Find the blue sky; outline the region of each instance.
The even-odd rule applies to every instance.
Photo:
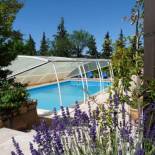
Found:
[[[60,22],[60,18],[63,16],[65,20],[65,25],[66,29],[70,32],[77,30],[83,29],[89,32],[95,36],[97,44],[98,49],[100,50],[102,45],[105,33],[109,31],[112,38],[114,40],[117,38],[121,28],[122,28],[125,35],[129,35],[134,33],[134,28],[127,22],[123,21],[123,17],[129,15],[132,7],[135,1],[136,0],[24,0],[24,6],[20,12],[17,15],[16,19],[14,23],[14,28],[21,31],[24,35],[25,40],[28,36],[28,34],[32,34],[32,36],[35,40],[37,49],[39,49],[40,44],[40,40],[44,31],[47,37],[51,40],[56,32],[57,30],[57,26]]]

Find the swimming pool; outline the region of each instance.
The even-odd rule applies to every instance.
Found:
[[[41,109],[50,110],[52,111],[54,107],[58,110],[60,109],[60,104],[59,97],[58,88],[57,84],[49,84],[51,85],[47,85],[29,89],[28,90],[31,99],[37,99],[38,103],[37,108]],[[80,101],[80,102],[84,100],[83,95],[83,91],[82,82],[80,81],[64,81],[66,82],[61,82],[60,85],[62,97],[63,106],[65,107],[69,107],[75,104],[76,101]],[[93,95],[99,92],[100,90],[100,82],[96,81],[89,81],[88,84],[88,93],[89,95]],[[102,82],[102,89],[109,87],[111,84],[111,82]]]

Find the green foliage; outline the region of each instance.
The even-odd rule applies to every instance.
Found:
[[[154,155],[155,153],[155,147],[149,139],[143,139],[143,144],[145,152],[147,155]]]
[[[137,47],[136,38],[135,36],[131,37],[125,38],[123,34],[123,31],[121,30],[118,40],[116,40],[115,47],[115,51],[112,57],[112,64],[114,71],[114,82],[113,87],[114,85],[114,90],[121,95],[124,96],[123,93],[127,91],[130,91],[132,95],[132,99],[130,103],[130,105],[134,108],[138,108],[138,106],[143,104],[141,100],[139,99],[142,95],[141,86],[138,86],[137,84],[136,88],[131,91],[130,89],[131,87],[131,82],[135,84],[136,84],[136,81],[134,81],[130,78],[134,75],[141,79],[142,77],[142,69],[144,64],[143,59],[143,53],[141,52],[143,49],[143,48],[139,46],[139,50],[137,50],[136,45]],[[127,48],[126,43],[126,42],[127,38],[129,42],[129,46]]]
[[[32,55],[32,56],[36,55],[36,52],[35,43],[31,35],[29,35],[29,37],[25,44],[24,51],[24,53],[22,54],[27,55]]]
[[[120,32],[118,40],[116,40],[116,50],[118,46],[119,49],[120,48],[124,48],[125,46],[125,38],[123,34],[123,30],[121,28],[121,32]]]
[[[69,33],[68,35],[66,28],[65,30],[64,22],[64,18],[61,18],[61,21],[59,25],[58,24],[57,33],[58,34],[54,35],[54,41],[52,41],[52,46],[51,51],[52,55],[57,56],[66,57],[70,57],[72,54],[72,46],[71,42],[69,38]]]
[[[12,23],[13,23],[16,17],[16,15],[21,8],[22,8],[23,4],[18,2],[17,0],[1,0],[0,3],[0,21],[1,25],[0,30],[1,35],[3,35],[3,37],[5,36],[5,37],[9,37],[13,35],[12,27]],[[6,38],[3,38],[4,39],[5,42],[6,40]]]
[[[133,100],[130,100],[130,104],[132,108],[137,109],[140,107],[144,106],[143,97],[142,99],[143,91],[143,87],[142,86],[144,85],[140,85],[140,86],[135,87],[132,91],[131,99]]]
[[[9,81],[4,81],[0,83],[0,111],[15,110],[19,108],[23,103],[26,103],[28,97],[28,93],[26,92],[25,88],[22,84],[18,83],[16,83],[12,80],[7,80]]]
[[[102,56],[102,57],[106,59],[110,59],[112,54],[112,42],[110,38],[109,32],[107,32],[105,36],[103,45],[102,48],[103,46],[102,53],[103,51]]]
[[[69,39],[67,38],[69,37],[65,37],[63,38],[55,39],[54,43],[53,41],[52,43],[52,47],[51,51],[52,55],[56,56],[65,57],[71,57],[72,53],[72,45]]]
[[[139,50],[140,46],[138,45],[140,45],[143,38],[143,31],[144,27],[143,29],[144,17],[144,0],[136,0],[136,2],[131,11],[131,14],[129,18],[127,17],[125,17],[125,21],[127,19],[129,20],[131,24],[135,26],[135,36],[134,34],[136,45],[136,50]]]
[[[52,42],[51,49],[50,47],[49,54],[56,56],[67,57],[83,57],[87,54],[89,54],[90,57],[95,58],[99,56],[99,54],[97,50],[96,43],[94,36],[90,34],[86,31],[82,30],[77,31],[73,31],[73,33],[71,34],[68,33],[65,27],[64,22],[64,18],[62,17],[59,25],[58,26],[56,35],[54,35],[54,39]],[[45,40],[44,43],[45,45]]]
[[[17,36],[15,37],[13,37],[13,44],[12,49],[14,49],[14,52],[15,50],[18,55],[21,54],[21,55],[24,54],[25,46],[23,41],[23,37],[21,33],[17,31],[15,35]]]
[[[87,47],[88,49],[88,43],[90,43],[89,41],[93,38],[90,37],[92,37],[87,31],[81,30],[79,31],[74,31],[72,35],[71,36],[71,40],[73,47],[73,55],[76,57],[83,57],[84,52],[86,51],[84,51]],[[90,44],[89,45],[90,48]]]
[[[40,55],[44,56],[48,56],[49,54],[48,49],[49,51],[49,47],[46,37],[45,33],[44,31],[41,42],[40,50],[39,53],[40,51]]]
[[[18,2],[19,1],[13,0],[3,0],[1,1],[0,2],[0,74],[0,80],[4,79],[9,73],[9,71],[3,70],[2,71],[2,67],[5,67],[9,65],[11,61],[15,59],[17,54],[17,50],[16,45],[18,41],[19,32],[18,34],[17,31],[12,30],[12,24],[15,19],[16,13],[22,8],[23,4]]]
[[[115,51],[112,57],[112,64],[114,71],[114,82],[113,87],[114,85],[114,90],[118,92],[123,98],[123,93],[127,91],[130,91],[132,95],[132,99],[130,101],[130,105],[134,108],[138,108],[138,106],[143,106],[143,100],[141,99],[144,93],[142,82],[138,85],[132,90],[130,90],[130,86],[131,82],[137,84],[136,81],[132,81],[131,77],[134,75],[142,81],[142,76],[143,76],[142,72],[144,64],[143,57],[143,52],[144,50],[142,42],[143,33],[143,29],[144,9],[144,0],[137,0],[134,6],[131,11],[131,15],[129,18],[125,16],[125,19],[129,19],[130,23],[135,26],[135,34],[134,36],[130,36],[127,38],[124,37],[122,29],[121,31],[118,39],[115,44]],[[128,46],[126,45],[126,41],[128,38]]]
[[[112,57],[112,62],[114,73],[115,78],[114,82],[114,86],[119,89],[120,89],[119,82],[120,80],[121,82],[121,86],[123,87],[123,91],[128,90],[129,90],[131,78],[131,71],[133,66],[132,65],[132,61],[133,60],[129,59],[130,55],[130,51],[128,49],[122,48],[117,48],[117,50]]]
[[[4,67],[6,67],[10,65],[11,61],[15,59],[19,51],[23,49],[22,35],[21,35],[19,31],[16,31],[12,29],[12,25],[15,19],[16,15],[17,12],[22,8],[23,4],[18,2],[17,0],[1,0],[0,3],[0,24],[1,22],[0,29],[0,111],[8,110],[12,110],[19,107],[23,102],[27,100],[27,94],[25,89],[24,86],[18,83],[14,82],[14,79],[7,80],[8,75],[11,73],[10,71],[5,69]]]
[[[64,19],[62,16],[61,19],[59,26],[58,24],[57,33],[58,34],[54,36],[57,38],[64,38],[67,34],[67,30],[65,28],[64,23]]]
[[[87,53],[89,54],[91,58],[97,58],[98,57],[98,53],[96,45],[96,43],[95,39],[93,35],[92,34],[88,42],[88,49]]]
[[[145,98],[145,102],[148,103],[154,102],[155,96],[155,80],[145,80],[145,84],[143,86],[143,91],[142,89],[144,97]]]

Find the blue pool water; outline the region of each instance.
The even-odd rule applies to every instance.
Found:
[[[58,111],[60,108],[60,104],[59,97],[58,88],[57,84],[52,84],[48,85],[35,88],[28,89],[31,99],[37,99],[38,103],[38,107],[37,108],[48,110],[53,110],[54,106]],[[83,101],[83,91],[82,82],[80,81],[64,81],[66,82],[61,82],[60,85],[62,97],[63,106],[66,107],[68,107],[74,105],[76,101]],[[100,91],[100,82],[93,81],[89,81],[88,84],[88,94],[91,95],[95,94]],[[102,88],[106,88],[110,86],[111,84],[111,82],[102,82]]]

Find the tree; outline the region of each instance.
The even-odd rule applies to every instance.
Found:
[[[123,30],[121,29],[118,40],[116,40],[116,49],[117,47],[124,48],[125,46],[125,39],[123,34]]]
[[[48,44],[45,33],[44,31],[43,34],[41,42],[40,51],[39,50],[40,53],[39,54],[43,56],[45,56],[49,55],[49,51],[48,53],[49,48]]]
[[[98,53],[96,45],[96,43],[95,39],[93,35],[92,34],[88,42],[88,52],[87,53],[91,56],[89,57],[96,58],[98,57]]]
[[[131,11],[131,13],[130,17],[125,17],[124,19],[126,20],[127,19],[129,20],[131,24],[135,26],[135,36],[134,34],[135,38],[133,39],[136,39],[136,51],[140,50],[138,49],[141,48],[141,41],[143,37],[144,25],[143,27],[144,23],[143,25],[144,21],[144,0],[136,0],[136,2]]]
[[[0,1],[0,81],[6,79],[7,75],[11,72],[10,71],[2,69],[2,68],[7,66],[11,64],[9,63],[16,58],[18,51],[17,53],[15,42],[16,44],[19,39],[18,38],[20,34],[16,31],[12,29],[12,25],[16,15],[18,11],[22,8],[23,4],[18,2],[19,1],[13,0],[2,0],[4,1]]]
[[[67,30],[65,28],[64,23],[64,19],[65,18],[61,17],[60,25],[59,23],[57,30],[58,28],[57,35],[54,36],[57,38],[64,38],[67,34]]]
[[[36,52],[35,43],[30,33],[29,36],[29,37],[25,44],[24,54],[26,55],[30,55],[33,56],[37,54]]]
[[[25,47],[23,39],[23,35],[18,31],[14,31],[13,44],[14,44],[13,48],[15,49],[17,54],[19,55],[19,54],[23,55],[25,50]]]
[[[90,39],[91,35],[87,32],[83,30],[79,30],[81,31],[74,31],[72,35],[71,34],[71,39],[73,46],[73,53],[75,57],[83,57],[83,55],[85,48],[88,48],[88,43]]]
[[[57,33],[58,34],[54,35],[54,41],[52,41],[52,47],[51,51],[52,55],[56,56],[65,57],[70,57],[72,54],[72,46],[71,42],[69,38],[69,33],[68,35],[66,28],[65,30],[64,22],[64,18],[62,17],[59,26],[58,24]]]
[[[27,93],[24,86],[19,83],[15,82],[13,78],[8,78],[7,79],[8,75],[12,72],[4,68],[10,65],[11,61],[15,59],[19,51],[19,43],[21,35],[20,32],[13,30],[12,26],[16,16],[17,12],[22,8],[23,4],[18,2],[17,0],[1,0],[0,3],[0,112],[2,111],[7,113],[7,115],[11,120],[12,116],[11,110],[18,108],[22,105],[21,104],[26,102],[27,98]]]
[[[112,44],[111,46],[112,42],[110,38],[109,32],[107,32],[104,38],[104,42],[102,48],[103,46],[102,53],[102,57],[106,59],[109,59],[111,57],[112,53]]]

